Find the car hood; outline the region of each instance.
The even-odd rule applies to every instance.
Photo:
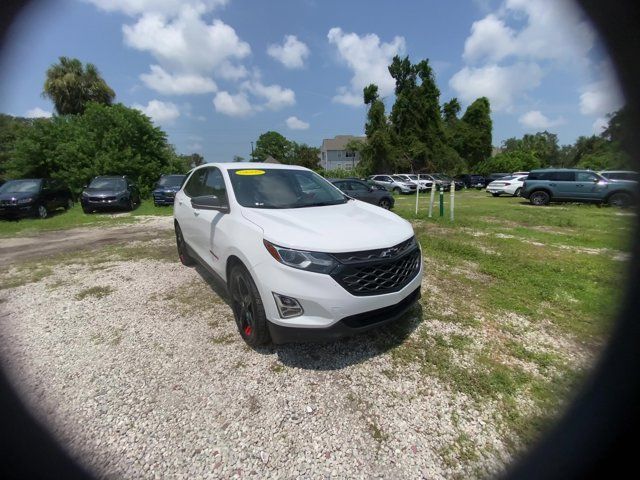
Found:
[[[83,191],[83,193],[92,196],[104,197],[111,196],[116,196],[125,193],[121,190],[114,190],[100,189],[88,188]]]
[[[0,193],[0,200],[18,200],[20,199],[36,197],[38,194],[38,192],[34,192],[30,193],[26,192],[8,192],[6,193]]]
[[[242,216],[263,229],[265,239],[280,246],[304,250],[332,253],[360,251],[389,247],[408,239],[414,234],[411,224],[395,214],[384,209],[355,200],[351,200],[344,204],[329,206],[292,209],[259,209],[242,207]]]

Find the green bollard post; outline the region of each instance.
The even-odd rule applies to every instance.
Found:
[[[443,217],[444,215],[444,191],[442,186],[441,185],[439,191],[440,211],[440,217]]]

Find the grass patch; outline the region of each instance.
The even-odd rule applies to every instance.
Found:
[[[53,274],[53,270],[50,265],[37,264],[32,265],[24,265],[20,267],[16,271],[9,273],[4,273],[0,278],[0,290],[16,288],[32,283],[36,283]]]
[[[77,294],[75,296],[76,299],[81,301],[89,297],[100,299],[105,297],[109,295],[116,290],[111,287],[107,286],[96,286],[88,288],[82,290]]]

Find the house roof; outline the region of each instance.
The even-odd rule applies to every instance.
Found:
[[[270,155],[268,155],[265,159],[263,163],[275,164],[279,164],[282,163]]]
[[[349,142],[353,140],[366,141],[366,137],[359,136],[345,135],[339,135],[332,139],[324,139],[322,143],[322,150],[346,150],[346,146]]]

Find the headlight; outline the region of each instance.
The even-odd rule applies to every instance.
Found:
[[[34,200],[34,198],[30,197],[26,198],[19,199],[17,200],[17,204],[22,205],[32,203]]]
[[[88,192],[84,191],[82,193],[83,198],[84,197],[88,197],[90,194]]]
[[[303,251],[285,248],[274,245],[265,240],[263,242],[267,250],[278,262],[294,268],[320,273],[330,273],[337,265],[337,261],[330,255],[324,253]]]

